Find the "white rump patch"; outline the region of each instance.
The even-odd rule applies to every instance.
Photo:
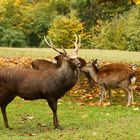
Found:
[[[136,80],[136,77],[133,76],[130,80],[131,80],[131,84],[135,84]]]

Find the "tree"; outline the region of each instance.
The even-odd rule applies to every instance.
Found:
[[[74,33],[81,34],[83,37],[84,33],[84,27],[82,23],[77,19],[73,13],[71,13],[68,17],[64,16],[59,16],[53,20],[51,28],[49,30],[48,36],[53,40],[54,44],[55,44],[59,47],[63,46],[67,48],[69,48],[73,47],[73,42],[71,42],[75,40],[75,36]]]
[[[133,51],[140,51],[140,7],[135,7],[133,8],[129,11],[127,17],[126,15],[126,19],[125,34],[127,43],[126,46],[127,44],[127,49]]]
[[[24,11],[24,16],[22,20],[22,27],[27,37],[27,41],[30,46],[34,46],[38,47],[40,45],[42,36],[44,36],[48,31],[51,25],[51,21],[57,16],[57,13],[49,3],[36,3],[32,9],[31,6],[27,7],[26,8]]]
[[[140,8],[138,7],[133,7],[132,9],[123,15],[118,17],[117,15],[115,18],[114,17],[110,23],[110,21],[106,21],[106,23],[98,22],[100,23],[96,26],[93,26],[92,30],[90,31],[94,34],[92,34],[93,43],[96,48],[111,49],[127,50],[136,51],[140,51],[140,43],[139,45],[140,39]]]

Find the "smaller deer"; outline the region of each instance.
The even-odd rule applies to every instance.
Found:
[[[54,57],[55,62],[50,61],[42,59],[38,59],[33,61],[31,64],[33,69],[44,71],[45,69],[45,71],[48,70],[52,69],[56,69],[60,67],[62,63],[62,55],[56,55],[58,56]]]
[[[128,97],[127,106],[130,106],[132,101],[133,101],[133,83],[134,85],[136,81],[136,77],[134,71],[131,69],[123,67],[118,67],[113,68],[108,66],[108,69],[107,67],[104,69],[101,68],[101,70],[97,68],[96,63],[97,65],[97,58],[96,60],[88,63],[82,68],[82,71],[89,72],[92,78],[99,86],[100,93],[100,97],[99,104],[101,104],[104,98],[107,89],[109,92],[109,93],[111,104],[112,102],[111,93],[111,89],[121,88],[127,92],[128,93]]]

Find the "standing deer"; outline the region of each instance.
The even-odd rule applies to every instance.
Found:
[[[111,89],[121,88],[127,92],[128,93],[128,97],[127,106],[131,106],[130,105],[133,100],[133,84],[135,83],[136,79],[134,71],[131,69],[123,67],[118,67],[112,68],[114,67],[108,67],[107,69],[107,65],[104,69],[102,68],[98,69],[96,65],[97,61],[97,60],[90,62],[85,65],[86,66],[81,69],[84,71],[89,72],[91,76],[99,86],[100,92],[100,98],[99,105],[103,101],[106,90],[110,91],[109,92],[110,98],[112,103],[111,94]]]
[[[80,67],[80,63],[78,59],[77,60],[78,55],[78,51],[81,45],[81,43],[78,39],[78,37],[80,41],[80,36],[76,36],[75,47],[73,54],[68,55],[65,51],[63,56],[63,53],[56,49],[52,42],[49,43],[44,36],[45,42],[50,45],[50,47],[62,55],[62,62],[61,66],[56,69],[52,69],[47,71],[33,70],[26,69],[20,68],[5,68],[0,70],[0,105],[4,121],[5,127],[9,127],[8,121],[6,113],[6,108],[9,103],[17,96],[18,96],[26,100],[45,99],[46,99],[53,113],[53,121],[55,129],[60,127],[57,115],[57,101],[69,90],[77,83],[79,76],[80,72],[79,67]]]

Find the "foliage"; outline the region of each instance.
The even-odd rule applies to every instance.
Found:
[[[138,47],[139,37],[139,30],[135,30],[139,27],[139,15],[138,17],[139,10],[131,10],[131,4],[126,0],[91,0],[29,0],[0,0],[0,34],[1,40],[0,45],[2,46],[21,47],[25,47],[25,45],[31,47],[44,47],[43,35],[49,36],[55,43],[59,48],[62,45],[68,48],[72,48],[72,42],[70,42],[75,40],[74,36],[74,32],[81,35],[82,39],[82,44],[84,48],[93,48],[116,49],[125,49],[135,51],[139,51],[139,45]],[[130,21],[127,24],[126,20]],[[135,21],[132,24],[131,20]],[[6,36],[6,38],[3,37]]]
[[[70,9],[70,0],[53,0],[55,1],[51,1],[52,8],[53,6],[55,10],[56,8],[56,10],[59,16],[60,15],[65,15],[69,14],[71,10]]]
[[[53,20],[52,25],[50,29],[49,28],[49,33],[48,35],[54,42],[57,46],[61,48],[61,45],[65,47],[66,46],[67,48],[71,48],[74,44],[73,45],[72,41],[75,41],[75,37],[74,33],[79,34],[81,34],[82,37],[84,34],[84,28],[81,22],[77,19],[73,13],[70,13],[68,17],[64,16],[59,16]]]
[[[53,9],[50,4],[44,3],[38,3],[36,4],[35,4],[33,8],[30,8],[30,6],[26,9],[24,15],[25,13],[25,17],[22,22],[23,23],[22,26],[26,34],[28,43],[30,46],[34,46],[38,47],[40,44],[42,36],[44,36],[47,32],[51,25],[51,22],[57,14],[58,13],[54,10]]]
[[[126,25],[125,29],[126,43],[127,41],[126,45],[128,50],[135,51],[140,51],[140,7],[136,7],[138,8],[133,8],[129,13],[126,18]]]
[[[129,8],[128,0],[110,0],[79,0],[81,1],[76,0],[72,0],[71,4],[73,8],[77,10],[78,12],[79,17],[81,20],[85,25],[88,30],[91,26],[92,26],[96,24],[96,21],[100,19],[103,20],[109,20],[113,17],[118,14],[122,14],[123,12],[128,10]]]
[[[22,8],[20,6],[24,0],[23,1],[15,0],[17,1],[12,0],[4,1],[5,0],[1,1],[0,12],[1,10],[0,19],[0,31],[1,29],[0,38],[0,44],[1,46],[16,47],[27,47],[26,38],[25,34],[24,33],[20,28],[20,26],[22,19],[22,15],[21,10]]]
[[[26,38],[24,34],[21,30],[11,27],[7,28],[7,27],[5,28],[1,26],[0,27],[0,46],[16,47],[27,47],[27,45],[25,41]]]
[[[140,11],[139,7],[134,7],[127,13],[122,16],[117,16],[110,22],[106,21],[106,23],[102,23],[102,21],[99,22],[97,26],[94,26],[91,30],[91,31],[93,34],[93,44],[97,47],[95,48],[112,49],[127,50],[136,51],[140,51],[140,43],[139,45],[140,39],[140,31],[139,29],[140,25],[140,21],[139,14],[140,16]]]
[[[125,26],[125,23],[122,17],[122,20],[120,16],[119,20],[116,16],[116,18],[114,18],[112,22],[101,23],[100,22],[98,26],[102,26],[98,29],[100,29],[99,34],[94,34],[94,33],[97,29],[97,27],[92,29],[93,31],[93,39],[94,45],[96,48],[111,49],[117,49],[124,50],[125,48],[125,43],[126,43],[124,39],[124,32],[123,30]]]
[[[16,1],[14,4],[14,0],[8,0],[4,2],[3,0],[3,4],[1,1],[2,6],[1,4],[0,9],[1,13],[0,11],[1,15],[0,13],[0,21],[5,24],[8,24],[16,26],[21,19],[21,17],[20,13],[21,15],[20,11],[21,13],[19,5],[16,4]]]

